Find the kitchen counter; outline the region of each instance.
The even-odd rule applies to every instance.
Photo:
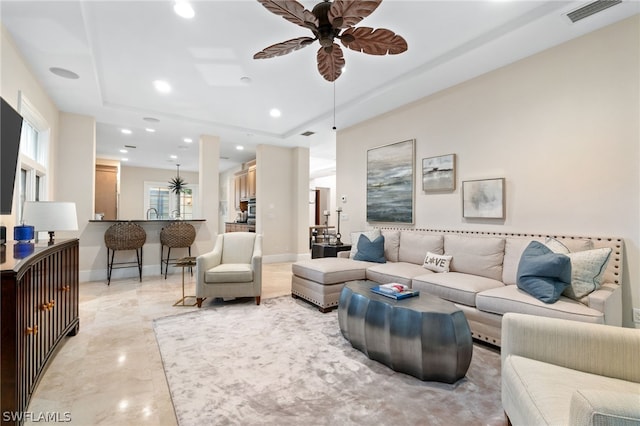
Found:
[[[90,223],[117,223],[126,222],[147,223],[153,223],[174,222],[178,221],[185,222],[205,222],[207,219],[133,219],[129,220],[89,220]]]
[[[255,232],[255,224],[249,224],[245,222],[225,222],[225,232]]]

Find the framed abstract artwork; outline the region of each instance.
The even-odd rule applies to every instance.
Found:
[[[367,150],[367,222],[413,223],[414,201],[414,164],[415,140],[412,139]]]
[[[505,215],[505,178],[497,178],[495,179],[490,179],[466,181],[462,181],[463,215],[464,218],[481,218],[504,219]]]
[[[451,191],[455,189],[456,180],[455,167],[455,154],[451,154],[426,158],[422,159],[422,183],[423,191],[428,192],[447,191]]]

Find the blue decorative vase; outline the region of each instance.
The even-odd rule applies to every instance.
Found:
[[[26,225],[14,226],[14,240],[20,242],[26,242],[31,241],[34,237],[34,226]]]

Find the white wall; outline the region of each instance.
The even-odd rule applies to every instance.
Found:
[[[120,192],[118,218],[122,220],[146,219],[146,212],[144,206],[144,182],[147,181],[168,183],[170,179],[176,176],[176,170],[136,167],[121,165],[120,172]],[[199,175],[197,172],[180,171],[180,176],[184,178],[187,184],[198,185]],[[202,218],[194,216],[194,220]]]
[[[0,94],[14,109],[18,110],[19,93],[21,92],[37,110],[50,126],[49,155],[49,166],[47,184],[47,190],[50,199],[55,199],[55,190],[53,186],[56,174],[55,153],[58,143],[58,137],[59,117],[57,108],[38,81],[22,57],[11,37],[4,26],[0,24]],[[0,224],[7,227],[7,240],[13,240],[13,226],[18,222],[16,215],[19,198],[19,187],[15,186],[12,215],[0,215]],[[2,173],[1,179],[6,175]]]
[[[263,255],[266,262],[290,261],[297,259],[299,253],[308,252],[308,240],[305,231],[308,235],[308,196],[309,174],[309,154],[307,148],[286,148],[267,145],[258,145],[256,159],[257,167],[257,195],[256,232],[263,234]]]
[[[423,99],[417,102],[337,133],[337,193],[347,195],[349,201],[342,206],[350,219],[342,222],[344,235],[371,226],[366,221],[366,155],[369,148],[416,138],[415,228],[468,229],[487,231],[554,233],[568,235],[613,236],[624,238],[626,251],[623,278],[623,322],[631,327],[631,307],[640,308],[640,270],[639,266],[640,224],[640,129],[640,50],[639,45],[640,17],[636,16]],[[466,220],[462,218],[460,181],[494,177],[506,177],[506,220]],[[422,158],[452,153],[457,155],[457,184],[454,192],[427,195],[422,191],[420,176]]]

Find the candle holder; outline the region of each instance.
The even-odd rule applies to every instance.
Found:
[[[323,234],[323,241],[328,241],[328,233],[329,235],[328,228],[328,219],[330,215],[330,213],[328,210],[324,210],[323,214],[325,218]]]
[[[335,245],[343,245],[342,241],[341,243],[340,223],[340,217],[342,210],[341,206],[336,209],[337,215],[337,226],[336,241]]]

